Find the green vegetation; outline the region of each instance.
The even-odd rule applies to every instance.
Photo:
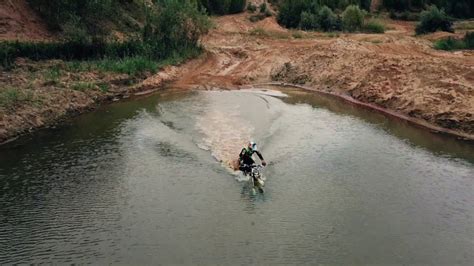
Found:
[[[348,31],[351,32],[357,31],[362,29],[364,22],[364,18],[366,14],[366,12],[361,10],[358,6],[354,5],[350,5],[346,9],[342,14],[342,18],[343,28]]]
[[[268,11],[267,6],[267,5],[265,2],[263,3],[259,6],[260,12],[260,13],[264,13]]]
[[[96,88],[96,84],[95,84],[91,82],[79,82],[74,84],[70,87],[74,90],[83,91],[92,90]]]
[[[318,29],[319,27],[318,19],[317,14],[311,13],[312,12],[303,11],[301,14],[299,25],[300,28],[305,30]]]
[[[466,33],[466,34],[463,39],[459,40],[452,37],[450,37],[446,39],[439,40],[435,42],[434,47],[439,50],[445,50],[450,51],[455,50],[470,49],[474,49],[474,32],[469,32],[471,33]]]
[[[56,85],[59,84],[59,80],[62,74],[61,70],[57,65],[46,70],[44,77],[46,82],[52,85]]]
[[[335,7],[345,7],[345,10],[337,15],[330,6],[322,5],[319,4],[326,1],[296,0],[297,1],[283,1],[281,4],[281,8],[278,17],[279,23],[289,28],[299,28],[307,30],[319,30],[327,32],[332,31],[340,31],[342,30],[350,32],[360,31],[364,31],[372,33],[385,33],[385,27],[380,21],[370,20],[366,25],[365,18],[368,13],[357,5],[348,5],[343,1],[337,2],[340,4]]]
[[[262,3],[259,7],[260,12],[256,14],[249,17],[249,20],[252,22],[257,22],[266,18],[272,16],[272,14],[270,10],[267,7],[266,3]],[[252,13],[256,11],[256,7],[254,5],[255,9],[255,10],[251,11]],[[248,8],[252,7],[251,6],[251,4],[249,4]]]
[[[292,37],[296,39],[300,39],[304,37],[302,33],[298,31],[294,31],[293,33],[292,31]]]
[[[39,13],[52,29],[64,31],[65,27],[76,25],[78,31],[85,31],[92,36],[101,33],[97,23],[103,20],[104,17],[112,17],[118,7],[118,3],[124,2],[126,1],[122,1],[102,0],[104,1],[90,0],[75,1],[65,0],[28,0],[32,8],[39,12]]]
[[[329,7],[325,6],[323,6],[320,10],[318,14],[318,23],[320,28],[324,31],[330,31],[337,30],[341,28],[340,22],[338,18]]]
[[[364,19],[366,15],[365,10],[368,10],[371,4],[371,0],[272,0],[271,2],[279,7],[279,13],[277,19],[280,24],[288,28],[300,28],[308,30],[321,30],[325,31],[338,30],[343,30],[351,32],[358,31],[365,31],[375,33],[381,33],[385,31],[385,27],[379,22],[370,21],[364,25]],[[381,7],[389,10],[391,19],[397,19],[415,21],[420,19],[421,23],[417,30],[418,34],[439,30],[452,31],[451,27],[450,16],[461,18],[470,18],[474,17],[474,1],[470,0],[384,0]],[[422,10],[428,8],[427,12]]]
[[[419,13],[417,12],[411,12],[407,10],[403,11],[404,12],[399,12],[392,10],[390,12],[390,18],[395,20],[414,21],[418,21],[420,17]]]
[[[307,12],[304,16],[305,21],[302,23],[307,23],[313,19],[307,14],[313,14],[313,16],[318,16],[319,10],[324,7],[328,7],[332,11],[336,11],[336,13],[340,13],[341,10],[345,10],[348,6],[353,5],[359,6],[363,9],[368,10],[370,6],[371,0],[282,0],[277,3],[279,5],[280,9],[278,16],[278,22],[282,25],[289,28],[296,28],[301,26],[301,19],[303,19],[303,12]]]
[[[427,6],[431,5],[435,5],[439,8],[443,9],[450,15],[455,17],[464,18],[470,18],[474,17],[474,1],[470,0],[384,0],[383,5],[386,9],[399,12],[408,11],[416,11],[418,12],[422,10]]]
[[[242,12],[245,8],[247,4],[247,0],[197,0],[200,6],[206,9],[208,13],[217,15],[232,14],[238,13]]]
[[[4,88],[0,90],[0,108],[5,109],[10,109],[12,108],[16,105],[20,103],[27,102],[32,102],[37,101],[34,96],[31,90],[22,90],[15,88]]]
[[[456,22],[454,28],[457,30],[474,30],[474,20],[469,20],[471,21],[466,21]]]
[[[432,6],[427,10],[422,12],[420,16],[420,22],[416,28],[416,34],[423,34],[433,32],[440,30],[450,32],[455,32],[452,28],[452,23],[450,19],[443,10],[439,10],[436,6]]]
[[[373,19],[371,20],[370,20],[363,26],[364,30],[364,32],[374,33],[378,33],[381,34],[385,32],[385,26],[380,21]]]
[[[290,37],[290,35],[286,33],[282,32],[272,31],[267,31],[262,28],[258,27],[248,32],[252,36],[266,37],[278,39],[289,39]]]
[[[48,23],[63,31],[66,36],[65,42],[34,43],[30,42],[0,42],[0,66],[11,67],[16,58],[21,57],[37,60],[58,59],[73,61],[82,60],[91,61],[92,68],[98,68],[104,70],[135,75],[141,72],[154,72],[163,64],[181,62],[187,58],[196,56],[201,50],[198,41],[201,35],[206,33],[211,26],[210,21],[204,11],[200,10],[196,2],[185,0],[157,0],[153,6],[140,6],[141,13],[143,24],[133,36],[121,42],[111,40],[107,34],[93,29],[99,25],[107,22],[105,15],[125,5],[137,5],[134,0],[106,1],[84,1],[79,4],[75,1],[57,0],[31,0],[30,3],[44,16],[49,15]],[[64,11],[64,14],[54,14],[56,10]],[[85,67],[77,63],[73,63],[78,67]],[[51,78],[52,83],[58,80]]]
[[[256,12],[257,8],[257,6],[252,3],[249,3],[247,7],[247,10],[252,13],[255,12]]]

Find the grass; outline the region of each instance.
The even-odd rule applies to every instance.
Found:
[[[302,33],[299,31],[293,31],[292,33],[292,37],[296,39],[300,39],[304,37]]]
[[[147,72],[154,73],[158,70],[159,65],[156,61],[149,59],[145,57],[138,56],[136,57],[132,57],[120,59],[106,59],[95,62],[97,69],[108,72],[111,72],[127,74],[131,76],[136,76],[143,73]]]
[[[138,76],[147,73],[155,73],[162,68],[169,65],[175,65],[183,63],[185,60],[197,57],[201,53],[201,49],[189,49],[179,53],[174,52],[167,57],[160,60],[153,60],[148,57],[140,56],[128,57],[120,59],[118,58],[106,58],[101,60],[79,61],[72,61],[66,62],[66,69],[71,72],[87,72],[96,70],[106,72],[110,72],[123,74],[127,74],[131,76]]]
[[[269,37],[269,36],[268,32],[263,29],[264,28],[255,28],[250,31],[249,32],[250,35],[255,36],[265,37]]]
[[[474,30],[474,20],[468,20],[470,21],[466,21],[456,22],[454,27],[456,31],[457,30]]]
[[[340,34],[336,32],[328,32],[330,33],[326,33],[325,36],[329,38],[336,38],[340,37]]]
[[[21,90],[17,88],[6,88],[0,91],[0,108],[6,109],[10,109],[14,107],[16,105],[20,103],[27,102],[34,102],[35,98],[31,90]]]
[[[47,83],[49,83],[53,85],[55,85],[59,84],[59,80],[62,75],[62,72],[59,66],[53,66],[44,73],[44,77]]]
[[[271,31],[267,31],[262,28],[258,27],[253,29],[248,33],[252,36],[265,37],[279,39],[289,39],[290,37],[291,36],[287,33],[283,32]]]
[[[105,93],[109,91],[110,90],[110,86],[106,83],[100,83],[96,85],[99,87],[100,91],[104,92]]]
[[[70,87],[74,90],[80,91],[85,92],[83,91],[91,90],[96,88],[96,84],[89,82],[79,82],[74,84]]]

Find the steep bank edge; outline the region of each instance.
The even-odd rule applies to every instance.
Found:
[[[291,87],[313,92],[331,96],[345,101],[354,105],[376,111],[392,117],[406,121],[412,124],[422,128],[427,129],[435,133],[440,133],[456,137],[463,140],[474,142],[474,135],[445,128],[437,126],[428,122],[424,120],[412,117],[378,106],[374,104],[366,103],[353,98],[351,96],[340,93],[324,91],[311,87],[296,84],[273,82],[267,83],[253,84],[249,86],[272,86]]]

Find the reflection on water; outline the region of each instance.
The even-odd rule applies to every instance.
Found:
[[[474,142],[470,141],[461,141],[453,137],[441,134],[433,133],[427,130],[419,128],[405,121],[395,118],[390,118],[385,115],[352,105],[342,101],[336,100],[330,96],[315,94],[310,94],[297,90],[288,89],[284,91],[292,96],[282,99],[286,102],[292,104],[309,104],[326,109],[341,115],[354,116],[385,130],[390,134],[395,136],[409,144],[424,148],[441,156],[446,156],[455,158],[459,157],[474,163]]]
[[[420,130],[407,124],[322,96],[290,90],[283,93],[272,91],[200,92],[167,91],[148,98],[115,104],[78,118],[54,130],[47,130],[0,148],[0,264],[24,263],[173,264],[427,264],[471,264],[474,259],[472,249],[474,208],[473,204],[474,149],[471,144]],[[270,165],[263,171],[267,178],[265,194],[251,193],[244,180],[236,182],[236,175],[212,157],[226,162],[234,158],[249,138],[257,140]]]

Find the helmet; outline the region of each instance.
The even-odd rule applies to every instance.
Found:
[[[249,146],[253,151],[257,151],[258,150],[256,142],[252,141],[249,142]]]

